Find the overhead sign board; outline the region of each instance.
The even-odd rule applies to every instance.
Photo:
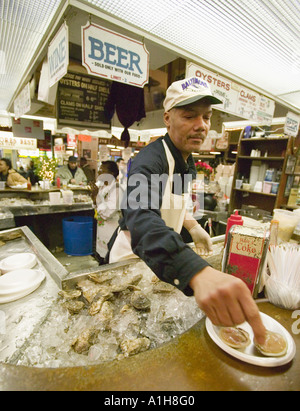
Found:
[[[149,75],[149,53],[143,43],[94,24],[87,23],[87,25],[82,27],[82,64],[87,69],[89,74],[105,78],[109,80],[115,81],[143,88],[148,81]]]
[[[14,110],[15,118],[19,118],[23,115],[27,113],[31,108],[30,87],[29,82],[28,82],[16,98],[14,102]]]
[[[27,138],[14,137],[12,132],[4,132],[0,131],[0,148],[3,149],[15,149],[13,150],[26,149],[35,150],[37,147],[37,139]]]
[[[286,118],[284,128],[284,133],[290,135],[294,137],[297,137],[300,125],[300,116],[295,114],[296,113],[288,112]]]
[[[44,140],[45,136],[44,130],[43,127],[43,121],[39,120],[28,119],[22,118],[18,118],[20,119],[12,119],[12,129],[14,136],[19,137],[24,137],[37,139],[42,140]]]
[[[104,107],[109,95],[111,82],[100,78],[79,73],[74,73],[68,72],[58,83],[57,100],[57,120],[59,126],[76,126],[97,129],[101,128],[110,129],[111,125],[109,120],[105,116]]]
[[[69,50],[68,27],[66,23],[64,23],[59,30],[51,42],[48,48],[48,59],[49,81],[49,87],[52,87],[56,83],[67,73],[69,61]]]
[[[268,125],[272,123],[275,107],[275,103],[274,101],[247,88],[206,69],[199,66],[192,62],[187,63],[186,72],[186,77],[190,77],[194,76],[199,77],[207,81],[210,85],[212,93],[215,97],[219,98],[223,103],[215,106],[215,108],[235,115],[243,118]]]

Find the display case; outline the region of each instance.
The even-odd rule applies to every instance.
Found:
[[[73,194],[73,201],[67,204],[62,197],[55,204],[50,201],[49,194],[60,191],[58,188],[54,187],[48,190],[36,189],[29,190],[25,189],[17,189],[7,188],[0,191],[0,213],[4,216],[9,215],[11,218],[5,218],[5,224],[0,225],[0,230],[15,227],[28,226],[45,246],[50,249],[63,246],[62,220],[66,217],[77,215],[94,216],[93,202],[90,196],[90,189],[83,187],[68,187],[68,190],[72,190]]]

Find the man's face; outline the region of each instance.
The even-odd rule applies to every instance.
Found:
[[[210,103],[203,101],[203,100],[180,108],[174,108],[169,111],[164,113],[164,120],[170,137],[175,146],[180,150],[185,160],[192,152],[199,152],[202,144],[207,136],[211,123],[212,110]]]
[[[71,169],[75,169],[77,166],[77,162],[70,162],[68,163],[70,168]]]
[[[5,161],[0,160],[0,172],[2,172],[7,173],[9,167],[8,166]]]

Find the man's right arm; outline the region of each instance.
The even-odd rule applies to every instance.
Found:
[[[207,315],[214,325],[229,326],[235,326],[247,321],[252,328],[256,339],[258,343],[263,343],[266,331],[259,314],[258,307],[253,299],[249,289],[243,281],[231,275],[223,273],[210,267],[205,267],[190,280],[190,285],[194,292],[194,295],[198,305]]]

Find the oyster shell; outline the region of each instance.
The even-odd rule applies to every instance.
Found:
[[[81,296],[81,291],[79,290],[61,290],[63,291],[59,291],[58,294],[60,296],[66,300],[70,300],[78,298]]]
[[[158,281],[153,284],[152,289],[153,293],[170,293],[174,291],[175,289],[175,287],[171,284],[162,281]]]
[[[81,290],[82,290],[83,297],[86,299],[88,303],[92,303],[95,298],[99,293],[103,294],[104,290],[105,290],[109,289],[105,286],[101,285],[89,280],[83,280],[78,282],[77,287]]]
[[[62,306],[65,308],[71,313],[69,314],[77,314],[83,309],[85,305],[83,302],[79,301],[67,301],[62,304]]]
[[[94,282],[100,284],[111,281],[115,276],[115,274],[109,273],[102,273],[100,274],[92,273],[87,276]]]
[[[137,354],[144,351],[148,350],[150,346],[150,340],[145,337],[141,337],[143,338],[131,339],[125,340],[120,343],[120,347],[123,353],[126,357],[129,356]]]
[[[236,349],[243,348],[249,345],[251,341],[250,340],[248,332],[247,332],[241,328],[237,327],[221,327],[219,332],[219,336],[222,341],[229,346]]]
[[[140,290],[136,285],[141,281],[142,277],[142,275],[141,274],[137,274],[127,281],[124,282],[124,281],[117,284],[111,286],[111,292],[115,293],[122,292],[128,289],[135,291],[136,290]]]
[[[100,312],[96,314],[95,321],[98,323],[99,322],[102,326],[101,328],[107,331],[111,329],[110,323],[112,319],[113,321],[114,315],[114,306],[111,302],[107,301],[104,301],[102,306]]]
[[[286,340],[281,334],[277,333],[267,330],[264,344],[258,344],[254,339],[254,343],[255,347],[259,350],[259,352],[265,356],[268,356],[277,357],[285,355],[286,354],[288,345]]]
[[[100,312],[105,301],[106,301],[112,297],[114,295],[108,290],[110,289],[102,289],[99,294],[98,292],[97,298],[99,299],[94,298],[94,300],[91,305],[89,309],[89,313],[92,317],[93,316],[99,312]]]
[[[149,311],[151,305],[151,301],[149,299],[145,294],[140,291],[134,291],[132,295],[130,301],[131,305],[135,308],[139,310]]]
[[[92,327],[84,330],[79,336],[79,337],[74,340],[72,344],[72,347],[76,353],[81,354],[87,353],[91,345],[95,343],[98,336],[100,330],[95,328],[96,327]]]

